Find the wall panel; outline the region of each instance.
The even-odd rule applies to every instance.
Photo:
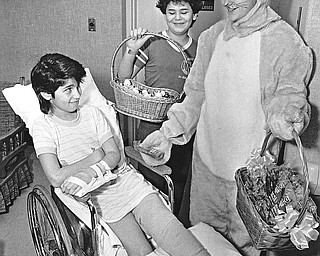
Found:
[[[117,45],[121,42],[122,38],[123,19],[122,10],[125,0],[119,1],[101,0],[5,0],[0,0],[0,30],[1,34],[0,41],[0,58],[1,62],[0,69],[1,81],[11,81],[18,82],[20,76],[24,76],[29,79],[30,70],[40,56],[48,52],[60,52],[78,60],[86,67],[90,68],[94,78],[103,94],[109,98],[113,99],[113,95],[112,90],[109,85],[110,75],[110,67],[111,57]],[[88,17],[96,18],[97,32],[88,32]]]

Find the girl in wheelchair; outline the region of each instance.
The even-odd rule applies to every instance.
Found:
[[[66,194],[73,196],[82,196],[89,192],[100,216],[108,224],[118,237],[129,255],[156,255],[146,237],[145,233],[151,236],[161,248],[171,255],[191,256],[196,255],[210,255],[197,239],[183,226],[163,203],[151,185],[145,181],[143,176],[126,163],[124,152],[111,128],[110,122],[97,108],[87,105],[80,108],[79,103],[81,95],[80,83],[86,75],[85,70],[79,62],[61,54],[54,53],[44,55],[32,70],[31,75],[32,86],[38,98],[43,115],[35,120],[32,130],[34,146],[42,167],[49,181],[54,187],[59,188]]]

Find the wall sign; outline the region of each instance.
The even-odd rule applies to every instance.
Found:
[[[203,4],[201,11],[214,11],[214,0],[208,0],[206,1],[202,1],[202,6]]]

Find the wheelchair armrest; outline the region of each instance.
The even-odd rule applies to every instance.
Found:
[[[170,175],[172,171],[170,167],[165,165],[155,166],[151,166],[146,163],[143,159],[140,153],[131,146],[126,146],[125,149],[125,153],[127,157],[143,165],[148,168],[152,171],[156,173],[161,176]]]

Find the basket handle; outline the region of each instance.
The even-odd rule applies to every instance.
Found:
[[[302,211],[297,221],[296,222],[298,225],[302,220],[303,216],[306,209],[308,199],[308,195],[309,189],[308,190],[309,184],[309,175],[308,171],[306,158],[304,152],[303,146],[302,145],[301,140],[298,134],[294,129],[292,133],[292,134],[296,143],[298,148],[299,154],[302,164],[303,170],[303,174],[305,179],[306,185],[304,188],[304,200],[302,206]],[[260,156],[263,156],[266,150],[268,143],[268,141],[271,135],[271,131],[268,131],[262,145]],[[282,140],[281,141],[284,143]]]
[[[157,33],[149,32],[148,32],[143,35],[150,35],[162,38],[173,44],[175,46],[176,46],[182,55],[186,63],[188,63],[187,61],[187,57],[180,45],[170,38]],[[114,67],[115,61],[117,54],[123,45],[124,44],[129,40],[132,38],[130,37],[128,37],[122,41],[118,46],[115,51],[112,57],[111,64],[111,80],[114,80],[115,76],[115,69]]]

